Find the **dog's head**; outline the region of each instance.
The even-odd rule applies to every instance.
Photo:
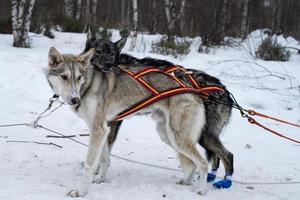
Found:
[[[48,63],[47,78],[49,83],[55,94],[61,96],[67,104],[74,106],[75,108],[80,105],[83,91],[89,83],[91,75],[93,68],[90,61],[94,53],[94,49],[91,49],[85,53],[78,56],[62,54],[57,50],[51,46],[48,56]]]
[[[95,49],[95,53],[91,60],[91,63],[102,71],[107,72],[111,70],[112,66],[116,64],[120,53],[122,49],[125,45],[126,43],[127,37],[124,37],[116,42],[113,42],[109,40],[105,39],[98,38],[89,30],[87,36],[86,46],[84,52],[86,52],[90,49],[93,48]]]

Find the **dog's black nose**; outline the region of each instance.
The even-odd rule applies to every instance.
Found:
[[[71,103],[74,105],[79,105],[80,103],[80,99],[77,97],[73,97],[75,98],[71,98]]]
[[[103,68],[102,66],[101,71],[105,72],[109,72],[113,66],[113,63],[109,62],[105,62],[107,63],[104,63]]]
[[[111,68],[113,65],[113,63],[109,62],[107,62],[104,64],[105,68]]]

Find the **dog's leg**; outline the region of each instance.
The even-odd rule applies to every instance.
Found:
[[[208,182],[212,182],[216,179],[217,173],[217,171],[219,167],[220,162],[220,158],[214,153],[212,153],[212,168],[210,173],[208,173],[208,177],[207,180]]]
[[[215,154],[214,153],[212,160],[212,169],[213,171],[217,171],[219,167],[220,163],[220,158]]]
[[[204,194],[206,189],[206,183],[208,167],[208,163],[204,157],[197,151],[196,146],[197,140],[199,139],[205,120],[205,115],[203,107],[196,104],[191,105],[192,103],[183,101],[182,105],[180,101],[176,101],[171,103],[167,112],[165,112],[166,120],[166,132],[172,147],[179,153],[182,154],[191,160],[197,167],[201,174],[198,179],[196,183],[197,191],[198,194]]]
[[[103,151],[100,156],[99,161],[99,163],[97,167],[96,174],[95,174],[93,182],[98,183],[98,184],[104,182],[104,179],[108,168],[110,164],[110,155],[109,148],[107,142],[105,142],[104,146]],[[100,165],[101,162],[101,167]],[[98,169],[98,173],[97,171]]]
[[[99,161],[100,162],[101,159],[106,161],[103,163],[108,163],[108,167],[110,163],[110,154],[112,150],[112,148],[114,144],[118,134],[120,128],[122,123],[122,121],[118,121],[116,122],[112,122],[110,128],[110,133],[109,133],[107,141],[108,141],[108,151],[106,151],[100,155]],[[101,163],[98,163],[97,168],[95,170],[95,175],[98,175],[101,167],[100,164]],[[98,180],[93,180],[98,183],[100,181]]]
[[[207,130],[207,127],[205,127],[205,128],[202,132],[201,138],[199,140],[199,144],[206,150],[207,158],[210,161],[212,161],[212,168],[210,173],[208,173],[207,182],[211,182],[215,180],[217,175],[217,171],[219,167],[220,162],[220,158],[216,155],[216,153],[210,150],[209,145],[210,145],[209,141],[211,137],[214,137],[218,134],[215,134],[215,136]]]
[[[225,168],[225,172],[226,172],[224,180],[214,183],[214,186],[218,188],[227,188],[231,187],[232,181],[231,183],[231,178],[234,170],[233,165],[233,154],[226,149],[223,145],[219,138],[211,134],[209,137],[202,137],[201,139],[203,147],[213,152],[214,154],[212,170],[216,171],[219,165],[219,159],[221,159],[223,164]]]
[[[170,146],[170,144],[169,140],[167,136],[166,129],[166,121],[165,116],[163,112],[159,110],[157,110],[153,112],[151,118],[155,120],[156,122],[156,129],[160,137],[160,139],[168,145]]]
[[[178,153],[178,157],[181,163],[182,169],[183,167],[184,178],[175,183],[185,185],[190,185],[192,182],[192,180],[196,170],[196,166],[195,165],[190,159],[186,157],[182,154]],[[161,139],[164,142],[168,145],[171,146],[170,142],[167,136],[166,129],[166,120],[165,116],[163,112],[159,110],[155,110],[157,111],[154,111],[151,117],[157,122],[157,132],[158,132]]]
[[[85,195],[87,193],[88,187],[92,180],[94,173],[95,168],[97,164],[97,160],[102,152],[106,142],[109,131],[109,128],[107,127],[107,123],[105,123],[99,120],[99,119],[103,119],[103,116],[97,116],[94,121],[93,127],[91,133],[89,140],[89,143],[88,150],[84,167],[84,171],[80,181],[80,185],[79,189],[75,189],[70,191],[68,195],[72,197],[81,197]]]
[[[108,142],[109,152],[111,152],[116,139],[120,128],[123,121],[115,121],[117,122],[113,122],[111,123],[110,132],[108,138]]]
[[[183,167],[184,178],[175,183],[185,185],[190,185],[192,182],[192,180],[196,170],[196,166],[195,165],[190,159],[186,157],[182,154],[178,153],[178,157],[181,163],[182,169]],[[159,110],[157,110],[153,112],[151,117],[157,122],[157,132],[158,132],[161,139],[164,142],[168,145],[171,146],[170,142],[167,136],[166,129],[166,120],[165,116],[163,112]]]
[[[178,154],[178,157],[180,161],[182,168],[183,168],[184,178],[177,182],[177,184],[188,185],[190,185],[192,182],[194,174],[195,176],[196,169],[196,165],[188,158],[182,154]]]

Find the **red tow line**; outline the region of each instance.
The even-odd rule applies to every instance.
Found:
[[[265,126],[256,121],[254,118],[253,118],[248,115],[255,116],[257,116],[269,119],[282,123],[286,124],[300,128],[300,125],[293,123],[280,119],[263,114],[253,110],[243,110],[249,114],[245,116],[248,118],[249,123],[254,124],[278,136],[296,143],[300,144],[300,141],[286,136]]]

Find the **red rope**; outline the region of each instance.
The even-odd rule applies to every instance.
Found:
[[[300,125],[293,123],[280,119],[266,115],[253,110],[247,110],[248,113],[253,116],[258,116],[274,120],[275,121],[276,121],[287,124],[297,127],[299,127],[300,129]]]
[[[265,126],[261,124],[251,117],[248,116],[248,119],[249,123],[254,124],[274,134],[278,136],[286,139],[296,143],[300,144],[300,141],[293,139],[289,137],[283,135]]]

